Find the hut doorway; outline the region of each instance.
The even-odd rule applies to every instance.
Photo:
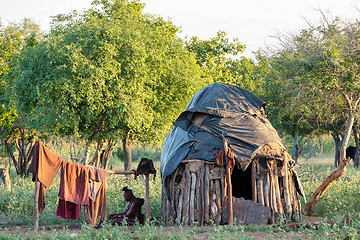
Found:
[[[232,191],[233,197],[239,198],[243,197],[246,200],[252,200],[252,194],[251,171],[251,167],[249,167],[244,171],[243,171],[236,166],[235,166],[232,173],[231,177],[232,185]]]

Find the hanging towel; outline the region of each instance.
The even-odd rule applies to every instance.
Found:
[[[40,215],[45,207],[45,193],[47,188],[49,188],[59,169],[64,160],[62,159],[47,148],[45,146],[41,141],[36,141],[33,150],[33,155],[31,164],[29,170],[33,175],[32,181],[36,181],[36,174],[40,183],[39,196],[38,201],[39,203],[38,208]]]

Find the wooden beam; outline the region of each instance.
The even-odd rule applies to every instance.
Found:
[[[135,170],[123,171],[117,171],[111,170],[107,170],[108,172],[108,174],[125,174],[123,175],[130,174],[135,174]]]

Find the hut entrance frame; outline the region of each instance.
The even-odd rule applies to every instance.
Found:
[[[237,167],[234,167],[231,175],[232,189],[232,195],[236,198],[243,198],[246,200],[252,200],[252,194],[253,196],[252,187],[252,177],[251,179],[252,172],[252,168],[248,167],[245,171],[243,171]]]

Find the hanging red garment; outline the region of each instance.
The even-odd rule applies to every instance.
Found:
[[[73,220],[78,219],[81,215],[81,205],[66,201],[62,199],[59,199],[58,207],[56,212],[56,216],[60,216],[61,218]]]
[[[33,150],[33,155],[31,164],[29,170],[33,175],[32,181],[36,181],[36,175],[40,183],[39,196],[38,201],[39,203],[38,208],[40,215],[45,207],[45,193],[47,188],[49,188],[59,169],[64,159],[62,159],[47,148],[45,146],[41,141],[36,141]]]
[[[89,175],[87,167],[83,165],[75,164],[64,160],[61,170],[60,188],[58,196],[65,201],[59,201],[56,216],[59,216],[63,218],[69,219],[68,216],[73,217],[70,219],[76,219],[80,217],[80,211],[76,211],[75,213],[69,213],[69,211],[73,211],[78,208],[67,206],[69,202],[79,205],[80,209],[80,205],[87,206],[89,203]]]

